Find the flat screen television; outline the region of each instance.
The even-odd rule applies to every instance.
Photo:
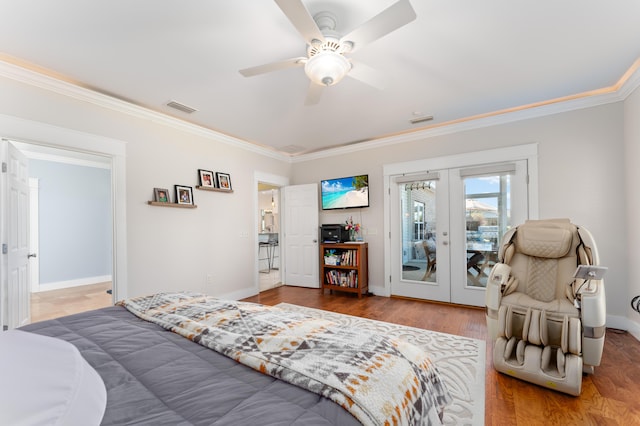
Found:
[[[356,208],[369,207],[368,175],[355,176],[331,179],[321,180],[321,187],[322,209],[326,210]]]

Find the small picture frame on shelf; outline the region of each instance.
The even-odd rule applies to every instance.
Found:
[[[194,205],[193,198],[193,192],[191,186],[175,185],[175,195],[177,204],[188,205]]]
[[[154,188],[154,196],[153,201],[163,203],[170,203],[170,195],[168,189],[162,188]]]
[[[231,191],[232,189],[230,177],[230,175],[226,173],[216,172],[216,178],[218,186],[219,189],[224,190]]]
[[[201,187],[211,188],[215,188],[216,187],[216,183],[214,173],[211,171],[200,169],[198,170],[199,174],[199,183]]]

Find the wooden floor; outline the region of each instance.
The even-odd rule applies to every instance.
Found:
[[[584,377],[581,397],[573,397],[542,388],[498,373],[492,367],[492,346],[487,342],[485,424],[526,426],[541,425],[640,425],[640,342],[627,333],[607,329],[602,365],[596,369],[595,375]],[[284,302],[341,313],[474,338],[487,341],[487,334],[483,310],[464,307],[417,301],[373,296],[359,298],[346,294],[323,294],[321,290],[284,286],[269,290],[244,300],[270,305]],[[32,322],[112,305],[111,296],[106,293],[111,283],[34,294],[32,300]]]
[[[35,293],[31,294],[31,323],[87,311],[113,305],[111,294],[105,292],[113,287],[111,282],[103,283]]]
[[[640,425],[640,342],[627,333],[609,329],[606,336],[602,363],[593,375],[584,377],[581,397],[573,397],[530,384],[498,373],[492,367],[492,346],[487,341],[485,425],[515,425],[519,426],[548,425]],[[485,340],[487,335],[483,310],[479,309],[409,300],[372,296],[359,299],[349,294],[323,294],[321,290],[285,286],[269,290],[244,300],[270,305],[284,302],[341,313]]]

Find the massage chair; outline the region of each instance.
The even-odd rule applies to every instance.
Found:
[[[573,224],[567,219],[532,220],[510,230],[504,235],[498,254],[498,262],[492,269],[486,287],[486,318],[489,335],[494,342],[493,363],[496,370],[511,376],[575,396],[580,395],[583,373],[591,374],[600,363],[604,345],[606,313],[604,283],[599,273],[589,272],[586,279],[574,278],[581,275],[577,270],[579,265],[598,265],[598,251],[591,235],[586,229]],[[597,268],[589,268],[601,272],[607,268]]]

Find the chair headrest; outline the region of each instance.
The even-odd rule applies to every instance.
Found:
[[[516,250],[526,255],[543,258],[560,258],[566,256],[571,248],[574,234],[578,231],[574,224],[569,223],[534,221],[530,221],[518,227],[516,237]]]

